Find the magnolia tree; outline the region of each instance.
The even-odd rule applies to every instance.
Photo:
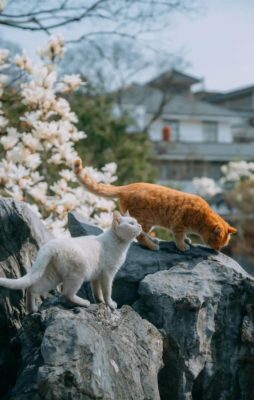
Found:
[[[68,94],[77,89],[82,85],[79,75],[66,75],[62,78],[57,75],[57,61],[63,57],[65,49],[63,39],[59,37],[52,37],[47,46],[39,51],[40,59],[39,64],[35,64],[25,53],[16,56],[13,60],[9,59],[9,52],[5,49],[0,50],[0,140],[3,155],[0,165],[0,192],[2,196],[8,196],[20,201],[26,201],[39,216],[43,218],[48,228],[56,233],[63,232],[66,226],[68,212],[74,209],[78,211],[87,218],[91,219],[102,227],[106,227],[110,221],[109,212],[113,210],[115,203],[92,195],[78,184],[72,169],[73,162],[78,155],[74,147],[75,143],[86,136],[84,132],[79,131],[75,125],[77,121],[77,117],[71,110],[67,100]],[[17,88],[24,110],[23,114],[19,116],[14,128],[4,113],[3,102],[6,87],[9,79],[8,72],[13,66],[22,72],[23,77]],[[100,172],[88,166],[87,171],[95,180],[107,183],[115,181],[116,163],[111,163],[104,166]],[[65,94],[64,98],[59,94]]]
[[[210,178],[205,177],[199,178],[194,178],[192,182],[195,193],[208,198],[212,197],[216,194],[224,191],[236,189],[243,181],[254,180],[254,162],[238,161],[234,162],[230,162],[226,164],[221,167],[222,177],[218,182]]]

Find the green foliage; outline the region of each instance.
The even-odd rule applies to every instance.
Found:
[[[69,100],[73,111],[77,114],[79,120],[78,127],[86,132],[87,138],[80,141],[77,145],[77,149],[79,154],[83,160],[84,164],[99,168],[110,162],[116,162],[118,166],[117,174],[118,176],[118,184],[123,184],[138,181],[154,182],[156,175],[156,171],[149,160],[151,148],[150,142],[146,133],[127,133],[127,126],[132,122],[123,117],[117,117],[112,114],[112,107],[113,101],[108,95],[101,95],[89,96],[80,92],[75,94]]]
[[[4,114],[9,121],[10,121],[10,125],[14,127],[19,127],[20,125],[20,119],[19,121],[20,116],[22,116],[26,109],[26,107],[22,104],[21,100],[20,95],[15,88],[10,88],[6,87],[4,91],[1,101],[2,101]]]

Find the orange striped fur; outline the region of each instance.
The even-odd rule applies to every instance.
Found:
[[[88,176],[82,166],[82,161],[77,159],[74,166],[74,170],[81,183],[91,192],[99,196],[110,198],[119,198],[120,208],[123,213],[129,211],[130,215],[138,220],[142,226],[145,233],[149,233],[153,226],[161,226],[170,229],[173,233],[176,245],[180,251],[189,250],[187,234],[192,233],[199,235],[205,244],[216,250],[219,250],[228,244],[230,239],[230,235],[237,232],[235,228],[231,226],[211,208],[207,202],[199,196],[175,190],[159,185],[147,183],[135,183],[124,186],[115,186],[98,183]],[[158,245],[146,234],[142,234],[137,238],[141,244],[151,249],[157,249]]]

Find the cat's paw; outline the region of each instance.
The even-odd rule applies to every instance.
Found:
[[[180,244],[176,244],[176,245],[178,249],[179,250],[183,252],[190,250],[190,246],[186,243],[182,243]]]
[[[106,302],[106,303],[112,310],[117,309],[117,303],[111,299]]]
[[[185,237],[185,242],[190,245],[192,244],[192,242],[190,238],[189,237]]]
[[[159,244],[160,241],[158,241],[160,240],[155,237],[153,237],[149,236],[149,238],[153,243],[158,244]]]
[[[91,303],[90,302],[89,300],[85,300],[84,298],[82,305],[84,307],[89,307]]]
[[[147,237],[146,247],[150,249],[150,250],[157,251],[160,249],[159,242],[159,240],[157,238]]]
[[[101,304],[99,303],[105,304],[104,298],[98,297],[95,298],[96,302],[96,303]]]
[[[151,244],[149,244],[149,248],[154,251],[158,251],[160,249],[159,242],[158,243],[151,241]]]

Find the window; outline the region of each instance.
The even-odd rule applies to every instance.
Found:
[[[217,142],[218,140],[218,123],[213,121],[204,121],[202,122],[203,138],[204,142]]]
[[[179,121],[177,120],[169,120],[164,119],[164,123],[171,128],[171,140],[174,141],[178,141],[179,139]]]

